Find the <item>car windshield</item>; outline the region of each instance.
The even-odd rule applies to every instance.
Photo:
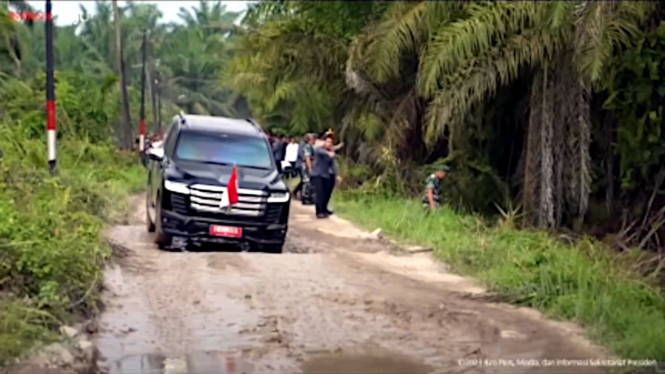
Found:
[[[215,135],[207,133],[197,133],[184,131],[180,134],[177,145],[175,154],[176,158],[180,160],[239,166],[262,169],[272,169],[273,165],[269,149],[265,140],[258,138],[239,135],[226,134],[222,135]]]

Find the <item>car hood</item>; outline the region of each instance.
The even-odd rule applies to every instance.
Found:
[[[167,170],[166,177],[171,180],[178,180],[191,184],[196,183],[226,186],[232,174],[233,166],[180,161],[176,164],[171,164]],[[266,190],[286,190],[286,186],[277,170],[263,170],[238,166],[238,184],[239,188],[247,189]]]

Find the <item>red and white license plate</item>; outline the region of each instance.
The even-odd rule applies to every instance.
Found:
[[[242,228],[238,227],[234,227],[215,225],[210,225],[210,235],[215,236],[235,238],[242,238]]]

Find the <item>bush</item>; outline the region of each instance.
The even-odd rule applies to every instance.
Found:
[[[505,205],[509,196],[508,186],[495,175],[489,166],[484,165],[466,159],[457,154],[453,154],[447,158],[439,160],[433,164],[421,166],[409,163],[387,162],[382,171],[377,175],[376,171],[364,164],[359,164],[347,159],[340,163],[340,170],[343,180],[339,188],[346,191],[346,197],[376,195],[399,198],[408,197],[420,197],[424,192],[426,178],[436,170],[437,165],[445,164],[453,168],[448,178],[443,181],[443,199],[456,208],[465,211],[475,211],[488,215],[493,215],[497,214],[496,204]]]
[[[111,145],[96,145],[84,140],[67,140],[59,144],[59,174],[53,177],[48,170],[45,141],[29,137],[24,128],[0,123],[0,147],[4,152],[4,158],[0,160],[0,321],[0,363],[19,354],[39,340],[47,341],[53,337],[50,331],[61,324],[71,322],[78,316],[95,313],[104,262],[111,252],[100,235],[105,220],[112,218],[128,194],[140,190],[144,181],[144,173],[135,156],[120,155]]]

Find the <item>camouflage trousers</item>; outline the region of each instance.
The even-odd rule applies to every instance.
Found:
[[[315,200],[315,190],[312,184],[310,175],[306,167],[303,167],[301,171],[301,181],[302,185],[301,196],[301,201],[305,204],[313,204]]]

